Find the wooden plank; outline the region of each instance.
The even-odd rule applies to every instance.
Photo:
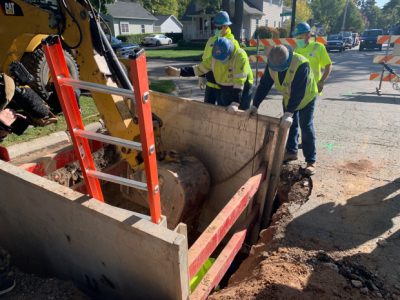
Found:
[[[191,247],[189,250],[189,277],[191,278],[199,271],[201,267],[214,251],[247,206],[250,200],[257,191],[261,181],[262,175],[261,173],[250,178],[236,193],[202,234]]]
[[[242,231],[235,233],[230,240],[218,257],[211,268],[204,277],[190,297],[191,300],[205,300],[214,287],[217,286],[231,264],[233,260],[243,244],[246,234],[247,229]]]

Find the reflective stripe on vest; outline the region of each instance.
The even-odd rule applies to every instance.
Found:
[[[283,99],[284,107],[287,108],[291,94],[291,86],[294,78],[297,71],[300,66],[309,60],[303,56],[296,53],[293,53],[292,61],[287,71],[284,79],[282,85],[280,82],[278,72],[272,71],[270,68],[269,71],[270,75],[274,82],[275,87],[278,91],[282,93]],[[310,67],[310,70],[307,81],[307,85],[306,89],[305,94],[298,107],[297,110],[301,110],[308,104],[317,96],[318,92],[317,84],[316,84],[313,73]]]
[[[233,79],[232,81],[233,78],[238,79],[243,78],[247,78],[247,74],[245,73],[240,73],[234,74],[235,67],[236,65],[237,59],[241,53],[242,53],[243,49],[239,49],[235,54],[231,62],[230,67],[228,71],[228,81],[230,82],[219,82],[217,81],[218,75],[218,71],[216,68],[216,64],[217,60],[213,58],[211,64],[211,69],[215,76],[215,78],[218,84],[222,86],[233,86],[234,88],[243,89],[244,85],[234,84]]]

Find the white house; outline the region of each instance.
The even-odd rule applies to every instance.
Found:
[[[175,16],[171,15],[156,15],[157,20],[155,22],[154,32],[167,33],[181,33],[182,31],[183,26],[182,24]]]
[[[266,26],[278,28],[283,26],[283,22],[281,15],[283,7],[282,0],[244,0],[244,6],[242,38],[251,39],[257,26],[257,21],[259,26]],[[201,40],[206,39],[211,36],[214,30],[212,22],[216,11],[210,8],[204,8],[202,5],[200,0],[192,0],[188,6],[181,20],[180,20],[184,26],[183,29],[183,36],[185,40]],[[234,8],[234,0],[231,0],[232,4],[229,6]],[[238,39],[241,37],[235,37]]]
[[[105,18],[111,28],[113,36],[124,35],[146,33],[154,33],[154,25],[157,20],[151,13],[144,9],[141,5],[136,2],[129,2],[117,1],[112,4],[106,4],[108,14],[105,17]]]

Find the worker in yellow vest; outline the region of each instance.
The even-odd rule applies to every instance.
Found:
[[[299,132],[297,124],[300,123],[303,153],[307,164],[305,170],[306,174],[311,175],[315,174],[316,160],[316,143],[314,124],[314,111],[318,88],[312,71],[308,59],[301,55],[293,52],[292,48],[280,45],[272,48],[268,56],[268,63],[254,97],[252,106],[248,109],[248,113],[256,113],[259,106],[269,92],[273,85],[283,96],[283,104],[284,114],[281,122],[282,126],[291,126],[286,147],[285,161],[291,155],[297,157]]]
[[[213,25],[215,29],[214,35],[208,39],[202,57],[202,63],[212,59],[212,55],[213,47],[217,39],[221,37],[231,40],[235,48],[240,48],[240,45],[233,35],[229,26],[232,25],[229,15],[226,11],[219,11],[213,19]],[[221,89],[214,77],[213,71],[210,71],[205,74],[199,76],[199,84],[200,88],[205,88],[204,102],[211,104],[225,106],[225,101],[220,99]],[[254,80],[252,72],[248,72],[248,78],[243,89],[242,94],[240,108],[242,110],[248,110],[253,92],[253,84]],[[180,77],[180,74],[175,75]]]
[[[295,52],[302,55],[308,59],[312,70],[314,72],[314,76],[317,83],[319,93],[321,93],[323,89],[325,82],[329,76],[332,70],[332,62],[326,49],[324,45],[318,42],[311,41],[311,29],[309,24],[305,22],[301,22],[296,26],[295,31],[295,36],[297,40],[297,47],[295,50]]]
[[[220,89],[220,96],[218,100],[218,105],[227,107],[227,111],[238,111],[239,109],[246,110],[240,105],[248,99],[243,99],[246,83],[251,86],[253,85],[252,76],[249,75],[252,73],[248,58],[247,53],[231,40],[224,37],[220,37],[215,42],[212,49],[212,56],[201,62],[200,64],[190,67],[181,68],[167,67],[165,72],[170,76],[180,76],[184,77],[201,76],[212,71],[216,83]],[[247,106],[250,104],[247,101]]]

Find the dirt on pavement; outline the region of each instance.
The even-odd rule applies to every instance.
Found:
[[[397,272],[386,265],[385,272],[375,265],[380,263],[373,254],[382,251],[382,247],[388,248],[385,240],[360,245],[361,241],[357,241],[358,247],[346,247],[346,242],[328,240],[328,247],[318,235],[313,236],[313,228],[307,228],[308,233],[302,236],[301,221],[297,222],[299,226],[298,230],[292,230],[296,223],[296,218],[305,218],[319,230],[331,226],[330,222],[343,222],[343,226],[338,225],[335,229],[344,231],[351,222],[359,222],[353,211],[346,210],[348,205],[366,205],[373,197],[362,199],[353,197],[371,188],[371,173],[374,169],[373,164],[367,160],[343,162],[338,170],[324,170],[328,175],[337,174],[329,182],[317,180],[318,192],[313,191],[313,202],[334,197],[336,201],[344,198],[351,199],[341,205],[329,206],[328,214],[338,213],[340,217],[330,220],[326,217],[327,225],[317,225],[323,224],[320,218],[324,218],[324,211],[317,211],[315,215],[306,210],[307,218],[299,214],[303,207],[311,204],[304,205],[313,187],[313,182],[300,174],[302,170],[295,165],[285,165],[282,174],[282,179],[278,194],[282,203],[274,215],[270,227],[261,232],[258,243],[252,246],[249,257],[242,263],[239,269],[230,279],[228,287],[211,295],[210,300],[225,299],[378,299],[400,299],[400,286],[396,284]],[[332,240],[342,237],[357,240],[356,236],[347,235],[346,237],[333,234]],[[361,211],[368,222],[373,222],[365,211]],[[384,253],[382,260],[388,259],[391,255]],[[386,194],[392,192],[385,187]],[[390,271],[395,274],[390,279]],[[377,218],[383,218],[381,213]],[[320,185],[327,185],[327,189]]]

